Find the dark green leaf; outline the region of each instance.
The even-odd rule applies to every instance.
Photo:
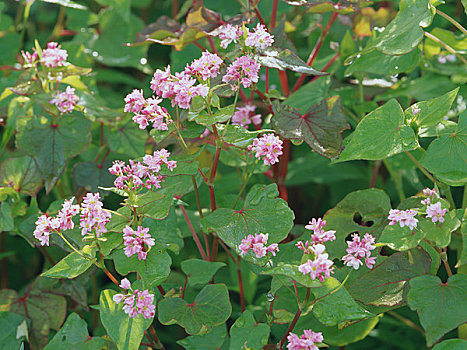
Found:
[[[145,155],[145,145],[147,138],[147,134],[145,130],[140,130],[134,122],[130,121],[121,126],[121,127],[109,130],[109,137],[108,141],[110,150],[114,152],[130,156],[131,157],[139,157]]]
[[[203,335],[197,335],[189,336],[181,340],[178,340],[176,343],[183,347],[187,350],[219,350],[226,340],[227,336],[226,324],[222,324],[222,325],[214,327],[212,331],[207,334]]]
[[[227,265],[221,262],[210,262],[198,259],[190,259],[182,261],[181,266],[182,271],[186,274],[188,279],[188,283],[190,286],[203,285],[207,284],[213,277],[219,269]]]
[[[112,165],[111,161],[106,161],[100,165],[95,162],[80,162],[75,165],[72,172],[74,182],[76,186],[85,188],[86,191],[96,193],[99,189],[99,187],[109,187],[113,185],[114,176],[111,175],[108,170]]]
[[[0,312],[0,349],[19,349],[20,345],[25,339],[27,335],[27,325],[23,317],[15,313],[9,312]]]
[[[298,266],[285,263],[279,263],[278,266],[274,267],[271,269],[262,272],[261,274],[267,275],[278,276],[284,276],[289,278],[281,278],[287,280],[291,279],[302,285],[306,287],[312,288],[321,287],[322,283],[317,280],[312,280],[309,274],[305,275],[298,270]]]
[[[253,315],[250,311],[246,310],[235,322],[230,329],[230,350],[235,350],[245,348],[253,350],[261,350],[268,342],[270,332],[270,328],[267,324],[261,323],[257,323]]]

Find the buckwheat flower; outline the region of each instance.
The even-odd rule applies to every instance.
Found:
[[[166,149],[162,149],[157,151],[156,151],[151,155],[145,155],[143,158],[143,162],[147,165],[150,170],[157,172],[159,172],[161,169],[162,164],[165,164],[169,170],[173,171],[173,170],[177,165],[177,161],[169,160],[170,154]]]
[[[149,228],[143,228],[142,226],[138,226],[136,231],[127,225],[123,230],[123,240],[125,248],[124,249],[125,255],[130,258],[132,255],[137,254],[139,260],[145,260],[147,256],[147,253],[155,243],[155,241],[148,232],[149,232]]]
[[[131,93],[127,94],[127,95],[124,100],[125,102],[124,112],[140,113],[146,103],[146,101],[143,95],[143,91],[141,90],[134,89]]]
[[[253,32],[248,32],[247,37],[245,40],[245,45],[253,48],[265,49],[270,46],[271,46],[274,41],[273,36],[267,32],[267,28],[259,22]]]
[[[287,349],[290,350],[319,350],[315,343],[321,343],[324,339],[321,332],[312,332],[310,328],[309,330],[304,330],[303,334],[299,338],[295,333],[290,332],[287,338],[288,342]]]
[[[118,304],[122,302],[124,303],[123,310],[131,318],[136,318],[141,315],[145,318],[149,319],[154,317],[155,313],[154,296],[147,290],[131,290],[131,284],[126,278],[121,281],[120,287],[127,290],[127,294],[120,293],[113,295],[113,300]]]
[[[298,269],[303,275],[309,274],[312,280],[318,279],[322,282],[332,274],[334,269],[333,265],[333,261],[328,259],[328,255],[325,251],[325,246],[321,244],[317,244],[313,246],[312,245],[311,249],[315,257],[313,260],[309,259],[303,264],[299,265]]]
[[[31,53],[26,51],[26,52],[22,50],[21,53],[24,61],[23,66],[23,67],[27,68],[36,66],[38,61],[38,56],[37,52],[33,49],[34,50],[32,54]]]
[[[74,197],[73,197],[69,200],[65,200],[62,206],[62,209],[58,212],[57,217],[59,219],[60,223],[60,230],[64,230],[73,229],[74,227],[73,217],[77,215],[78,214],[80,210],[80,206],[78,205],[73,205]]]
[[[367,233],[361,240],[359,235],[355,234],[352,237],[352,241],[347,241],[348,248],[346,250],[347,254],[342,259],[346,266],[352,267],[356,270],[363,265],[362,259],[364,259],[366,265],[370,270],[375,263],[376,258],[371,256],[371,250],[374,250],[376,248],[374,244],[375,240],[373,236]]]
[[[264,164],[268,165],[272,165],[278,162],[279,155],[282,155],[282,142],[279,137],[278,137],[273,134],[266,134],[259,138],[255,138],[252,145],[248,146],[248,150],[255,152],[255,158],[259,159],[263,158]]]
[[[416,104],[415,104],[411,106],[411,109],[412,113],[414,116],[418,114],[421,110]]]
[[[431,218],[431,220],[434,224],[436,222],[443,223],[445,219],[444,220],[444,215],[445,215],[447,211],[446,207],[445,209],[441,209],[441,202],[436,202],[438,203],[432,204],[427,206],[426,212],[426,216],[427,218]]]
[[[153,127],[157,130],[168,130],[168,124],[171,122],[170,117],[166,109],[158,105],[163,100],[154,98],[149,98],[144,101],[146,106],[137,114],[132,118],[134,122],[138,124],[140,129],[145,129],[151,122]]]
[[[242,84],[244,88],[249,88],[253,84],[258,82],[259,76],[260,64],[258,63],[252,58],[248,56],[239,56],[227,69],[226,74],[223,78],[223,82],[227,83],[232,82]]]
[[[53,68],[67,65],[68,63],[66,62],[68,55],[66,50],[60,48],[62,46],[55,42],[49,42],[46,49],[44,49],[42,53],[41,62],[45,67],[49,68]]]
[[[268,246],[266,245],[268,240],[268,234],[259,233],[254,235],[249,234],[246,238],[242,239],[242,243],[239,245],[240,255],[242,256],[246,255],[249,250],[252,250],[257,258],[261,258],[265,256],[270,252],[274,257],[277,251],[279,251],[278,244],[272,244]]]
[[[241,27],[239,26],[234,26],[230,24],[225,24],[218,28],[219,32],[219,37],[221,40],[220,46],[225,49],[232,41],[237,44],[237,40],[243,35],[243,31]]]
[[[129,280],[127,278],[123,278],[125,279],[122,279],[120,284],[119,286],[123,289],[129,289],[131,288],[131,284]]]
[[[59,111],[64,114],[67,113],[71,112],[74,108],[79,99],[79,98],[75,93],[75,89],[69,86],[68,85],[65,91],[66,92],[63,92],[56,94],[52,100],[50,100],[50,104],[55,104]]]
[[[319,217],[317,221],[314,217],[305,228],[314,232],[311,236],[311,240],[312,240],[314,244],[319,243],[324,243],[328,241],[332,241],[336,239],[335,234],[336,230],[331,230],[325,231],[324,228],[326,224],[326,221],[320,218]]]
[[[330,45],[330,49],[334,51],[338,51],[339,50],[339,46],[340,46],[339,42],[337,42],[331,41],[329,47]]]
[[[170,82],[171,78],[171,69],[169,64],[164,71],[159,69],[156,70],[151,81],[150,85],[152,90],[159,96],[163,98],[171,97],[171,86]]]
[[[415,217],[418,213],[415,209],[405,210],[391,209],[389,212],[388,219],[390,220],[389,225],[395,225],[398,221],[401,228],[405,226],[408,226],[412,231],[417,225],[418,221]]]
[[[173,93],[174,95],[171,101],[173,107],[177,106],[183,109],[189,109],[191,101],[195,96],[199,96],[206,97],[209,91],[208,87],[202,84],[195,86],[196,80],[192,78],[188,75],[183,72],[181,73],[176,73],[176,79],[173,83]]]
[[[435,188],[433,189],[425,188],[424,190],[423,188],[423,193],[427,198],[421,201],[422,204],[429,205],[433,200],[440,199],[440,197],[439,193]]]
[[[52,232],[51,231],[50,218],[49,218],[44,214],[39,217],[35,223],[36,227],[33,234],[35,238],[39,240],[42,246],[46,245],[49,246],[49,237]]]
[[[259,114],[254,114],[256,107],[252,105],[246,105],[241,107],[237,107],[236,110],[233,115],[231,120],[233,125],[240,125],[245,127],[246,128],[252,123],[255,125],[260,125],[262,120],[261,119],[261,115]]]
[[[110,220],[111,214],[107,211],[103,210],[103,204],[100,200],[99,192],[95,194],[89,193],[84,198],[81,204],[80,226],[82,236],[86,235],[91,232],[94,231],[97,238],[102,234],[108,232],[105,226]]]
[[[202,80],[207,80],[208,78],[212,78],[216,77],[220,69],[220,67],[223,61],[218,55],[206,51],[204,51],[199,59],[195,59],[191,64],[186,66],[185,72],[192,75],[201,77]]]

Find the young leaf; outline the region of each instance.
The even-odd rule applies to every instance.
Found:
[[[246,310],[235,322],[230,329],[230,350],[235,350],[245,348],[245,347],[252,350],[257,350],[262,349],[268,342],[270,332],[270,328],[267,324],[261,323],[257,323],[253,315],[250,311]]]
[[[207,284],[196,297],[193,303],[189,304],[186,300],[176,297],[167,297],[159,302],[159,321],[165,325],[178,324],[184,328],[188,334],[193,335],[209,333],[214,327],[225,322],[230,316],[232,309],[229,299],[227,287],[223,284]]]
[[[190,259],[182,261],[181,266],[182,271],[187,275],[188,281],[188,285],[193,286],[199,285],[203,285],[207,284],[211,280],[218,270],[227,265],[221,262],[208,262],[203,260],[197,259]]]
[[[464,295],[467,295],[467,275],[457,274],[450,277],[446,283],[442,283],[439,277],[430,275],[417,277],[410,281],[410,289],[408,295],[408,303],[411,309],[418,312],[421,324],[426,331],[427,345],[430,347],[446,333],[467,321],[467,300]]]
[[[178,340],[176,343],[183,347],[187,350],[216,350],[220,349],[228,337],[225,323],[213,328],[213,330],[207,334],[203,335],[197,335],[189,336],[181,340]]]
[[[334,96],[323,100],[317,104],[313,105],[303,114],[291,107],[284,104],[275,103],[273,106],[274,112],[273,127],[284,137],[289,139],[305,141],[311,148],[320,154],[329,158],[336,158],[340,153],[342,146],[342,138],[341,134],[344,130],[349,128],[346,118],[343,112],[340,96]]]
[[[77,253],[76,252],[72,252],[60,261],[50,269],[40,275],[44,277],[61,278],[65,278],[72,279],[80,275],[90,268],[96,260],[96,258],[92,258],[86,259]]]
[[[130,318],[122,309],[122,305],[117,305],[113,300],[113,296],[117,293],[113,290],[106,289],[101,292],[99,304],[100,316],[101,321],[108,334],[115,342],[119,350],[138,350],[145,331],[152,323],[152,319],[146,319],[141,316],[134,318]]]

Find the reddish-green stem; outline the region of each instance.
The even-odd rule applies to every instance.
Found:
[[[177,16],[179,8],[179,5],[178,0],[172,0],[172,18],[175,18]]]
[[[166,292],[165,291],[161,285],[158,285],[157,287],[159,291],[162,296],[165,296]]]
[[[187,213],[186,210],[183,205],[179,206],[186,221],[191,233],[192,233],[193,239],[204,261],[208,261],[209,260],[202,246],[190,219],[189,218]]]
[[[293,329],[295,326],[301,314],[303,309],[301,305],[299,305],[296,313],[287,330],[280,342],[280,349],[284,345],[288,335]],[[309,300],[311,288],[307,288],[307,291],[304,303],[303,307],[304,305],[305,307]]]
[[[270,29],[271,30],[273,30],[275,26],[276,21],[277,13],[278,0],[273,0],[271,16]]]

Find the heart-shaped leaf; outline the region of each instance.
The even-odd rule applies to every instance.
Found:
[[[86,259],[77,253],[76,252],[72,252],[64,258],[51,268],[40,275],[45,277],[62,278],[67,278],[72,279],[82,274],[92,266],[96,260],[96,258],[92,258]]]

